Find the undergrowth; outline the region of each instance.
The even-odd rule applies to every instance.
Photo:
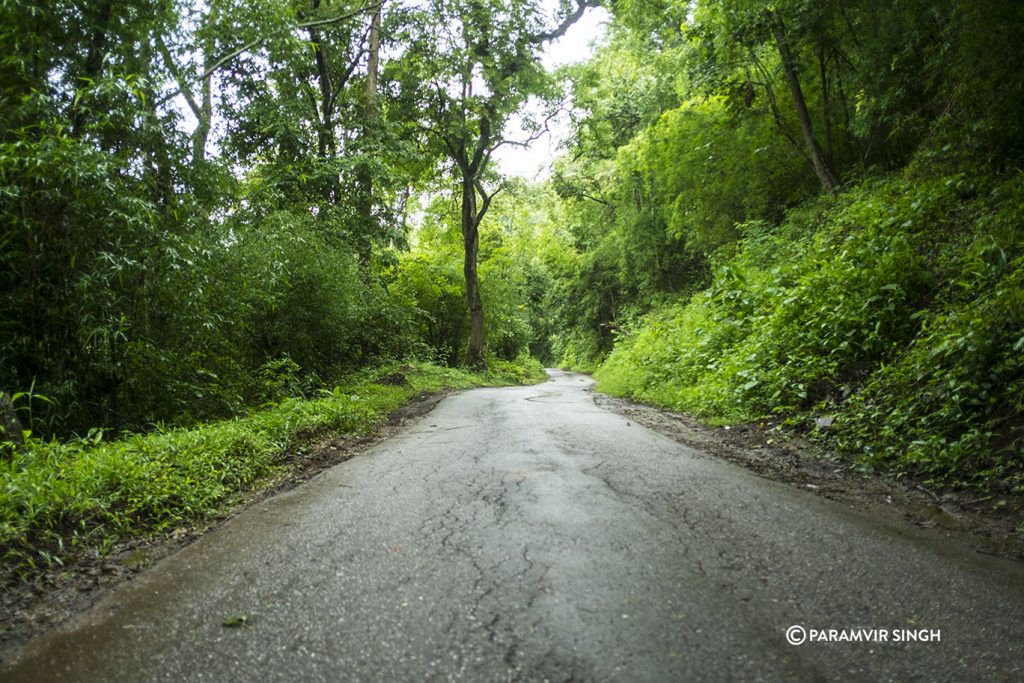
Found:
[[[712,423],[732,423],[772,417],[804,428],[866,469],[885,468],[901,475],[913,475],[934,486],[974,487],[998,495],[1024,493],[1024,236],[1024,174],[1003,180],[971,173],[923,174],[912,166],[900,176],[865,183],[833,198],[821,198],[792,211],[779,227],[757,222],[739,226],[745,237],[718,257],[712,286],[687,301],[662,308],[629,325],[597,372],[599,389],[692,413]]]
[[[287,466],[291,457],[317,438],[330,434],[363,434],[372,431],[394,410],[417,394],[486,385],[529,384],[546,377],[536,360],[522,359],[517,363],[492,359],[486,372],[478,373],[414,362],[365,371],[314,399],[289,399],[252,411],[248,415],[195,427],[163,430],[105,441],[100,431],[68,443],[32,441],[0,456],[0,555],[9,578],[62,564],[78,552],[94,548],[102,554],[122,539],[163,532],[180,524],[211,517],[230,505],[239,493],[254,489]]]

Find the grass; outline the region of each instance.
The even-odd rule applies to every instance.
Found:
[[[533,383],[545,377],[537,362],[522,364],[492,361],[487,372],[477,373],[419,363],[389,366],[361,373],[314,399],[289,399],[235,418],[193,427],[129,435],[108,442],[95,437],[60,443],[33,441],[0,459],[0,553],[6,574],[26,576],[43,569],[64,564],[77,553],[94,549],[102,553],[119,541],[165,532],[182,524],[201,521],[224,511],[240,492],[256,489],[286,468],[292,456],[316,439],[329,434],[367,434],[385,421],[390,413],[420,393],[473,387]]]

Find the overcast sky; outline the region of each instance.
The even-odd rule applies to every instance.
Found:
[[[549,123],[550,133],[533,142],[528,148],[506,145],[496,151],[494,157],[498,170],[504,174],[534,179],[546,176],[552,161],[558,153],[558,146],[567,134],[567,121],[564,115]],[[591,44],[604,35],[604,23],[609,18],[604,8],[591,8],[558,40],[548,44],[543,57],[545,68],[552,69],[565,64],[582,61],[588,58],[593,52]],[[518,124],[514,122],[505,129],[509,139],[527,139],[528,134],[520,130]]]

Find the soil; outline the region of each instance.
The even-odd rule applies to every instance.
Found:
[[[978,552],[1024,562],[1024,524],[1024,500],[1004,500],[996,510],[992,496],[969,491],[931,491],[920,482],[905,478],[897,479],[858,470],[856,465],[827,452],[771,422],[762,422],[723,427],[708,427],[691,417],[595,392],[596,403],[687,446],[737,464],[763,477],[806,489],[820,496],[881,517],[897,518],[967,544]]]
[[[997,511],[992,509],[992,501],[977,494],[962,492],[932,493],[918,482],[867,475],[771,423],[757,423],[728,427],[708,427],[687,416],[595,392],[597,404],[701,452],[733,462],[763,477],[806,489],[818,495],[876,515],[898,518],[968,544],[983,553],[1024,561],[1024,535],[1015,531],[1024,514],[1024,506],[1018,500]],[[422,394],[394,412],[380,429],[366,437],[331,437],[294,454],[286,472],[257,490],[242,494],[228,506],[231,512],[194,526],[183,526],[159,537],[130,540],[101,555],[97,549],[74,558],[64,567],[41,572],[27,581],[9,580],[0,597],[0,663],[9,658],[18,647],[95,603],[100,597],[160,559],[174,553],[253,504],[290,488],[390,437],[407,422],[430,411],[448,393]]]
[[[326,469],[351,458],[391,436],[407,422],[432,410],[450,392],[422,393],[392,413],[384,424],[372,434],[364,436],[337,436],[310,444],[300,451],[289,454],[291,459],[285,472],[266,482],[258,489],[241,494],[225,506],[228,512],[198,524],[180,527],[157,537],[135,539],[118,544],[102,555],[96,548],[67,560],[64,567],[42,571],[26,580],[9,578],[0,595],[0,664],[10,658],[16,650],[34,637],[54,628],[72,615],[85,610],[116,586],[163,558],[177,551],[251,506],[271,496],[299,485]]]

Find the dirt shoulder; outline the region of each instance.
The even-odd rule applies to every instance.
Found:
[[[431,411],[449,392],[420,394],[393,412],[385,423],[370,436],[337,436],[322,440],[290,454],[284,473],[262,483],[258,489],[241,494],[225,506],[228,512],[200,524],[180,527],[159,537],[135,539],[118,545],[103,555],[97,550],[78,556],[64,567],[41,572],[27,582],[13,581],[2,587],[0,595],[0,663],[8,660],[16,650],[34,637],[54,628],[71,616],[88,608],[111,590],[161,559],[174,553],[258,502],[303,483],[326,469],[351,458],[393,435],[408,422]]]
[[[861,473],[848,462],[826,453],[798,437],[775,430],[771,424],[756,423],[727,427],[709,427],[688,416],[600,393],[594,392],[596,405],[613,411],[685,445],[739,465],[763,477],[805,489],[823,497],[878,516],[899,519],[968,544],[980,553],[1000,556],[1024,562],[1024,535],[1015,530],[1024,514],[1019,500],[997,511],[992,509],[992,501],[981,495],[954,491],[937,494],[926,489],[918,482]]]

